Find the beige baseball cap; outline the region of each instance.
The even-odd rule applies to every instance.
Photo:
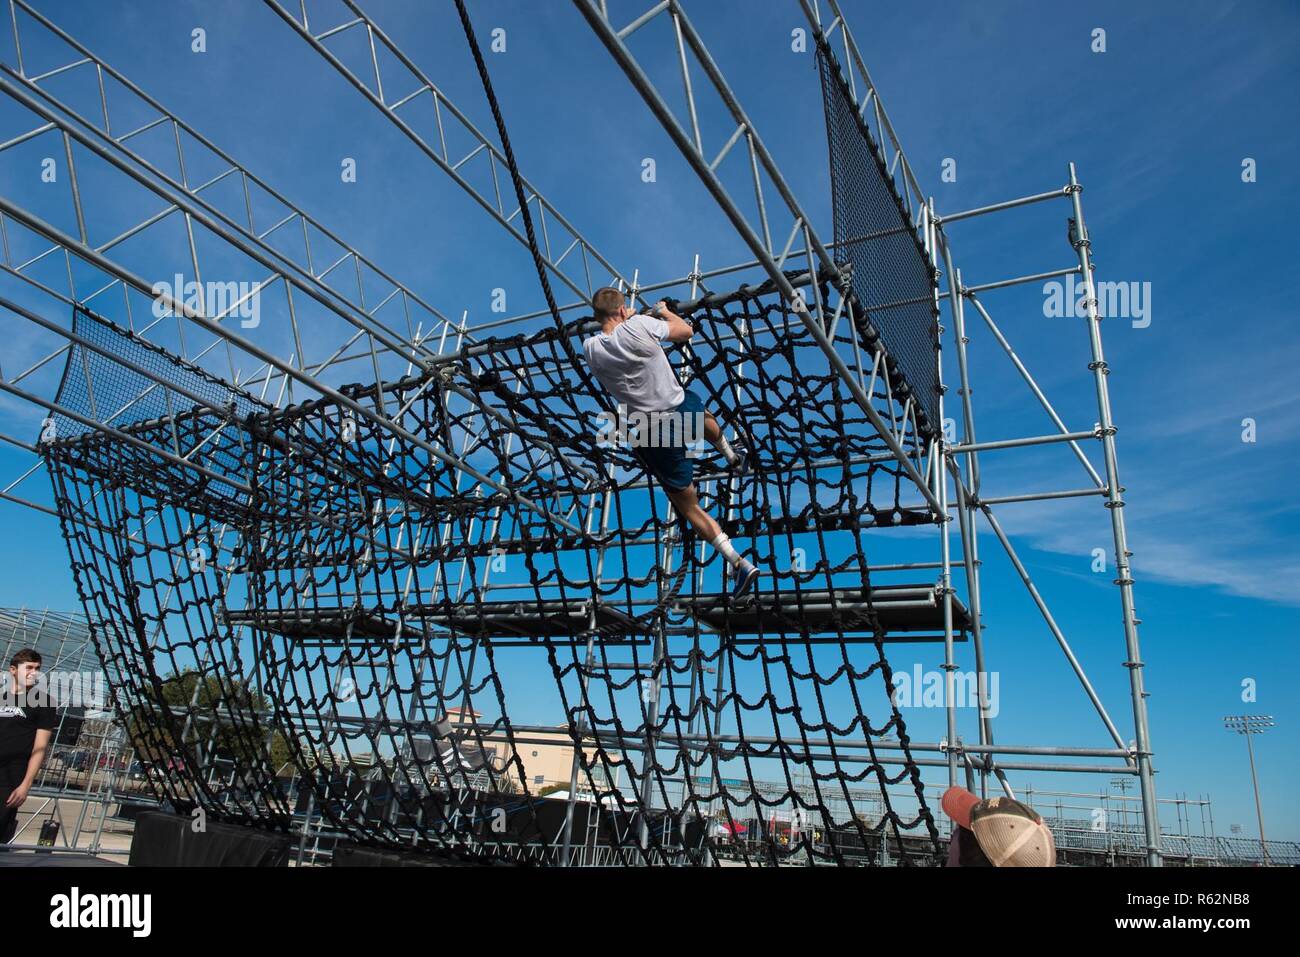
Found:
[[[995,867],[1055,867],[1056,859],[1054,837],[1040,815],[1028,806],[1011,798],[999,797],[982,800],[966,789],[952,786],[943,796],[942,807],[956,823],[971,830],[985,855]]]

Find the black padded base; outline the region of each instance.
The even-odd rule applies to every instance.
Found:
[[[191,817],[148,811],[137,818],[129,861],[132,866],[208,867],[221,866],[272,867],[286,866],[291,848],[287,835],[218,822],[207,821],[205,830],[197,833],[193,830]]]

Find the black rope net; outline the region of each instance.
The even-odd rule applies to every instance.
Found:
[[[82,309],[75,309],[72,328],[78,342],[70,348],[56,403],[78,415],[53,414],[42,429],[41,446],[54,486],[61,527],[70,552],[77,592],[89,619],[91,635],[107,674],[120,676],[112,689],[115,710],[140,758],[157,772],[149,779],[156,796],[180,807],[220,807],[222,815],[237,822],[287,824],[288,814],[270,760],[278,734],[259,691],[248,684],[245,652],[222,612],[228,584],[219,564],[237,548],[248,515],[249,497],[238,486],[248,459],[249,437],[238,423],[241,416],[265,405],[201,369]],[[121,431],[114,435],[87,424],[89,420]],[[223,764],[224,787],[211,772]]]
[[[867,537],[935,520],[821,346],[771,281],[673,305],[697,327],[691,345],[669,353],[681,379],[751,452],[752,470],[734,475],[709,450],[694,466],[702,505],[763,572],[755,591],[733,600],[728,564],[677,521],[626,440],[624,425],[579,358],[580,324],[565,324],[555,304],[502,117],[464,6],[457,4],[501,138],[551,322],[538,331],[482,341],[422,364],[403,379],[350,385],[282,409],[80,308],[57,403],[75,415],[52,417],[41,437],[77,585],[101,658],[122,676],[113,700],[161,800],[242,823],[294,832],[317,847],[341,840],[481,861],[554,864],[879,863],[933,863],[939,840],[906,727],[892,697],[886,641],[942,629],[942,597],[933,583],[878,582],[868,561]],[[837,272],[786,276],[838,318],[825,331],[837,356],[863,371],[869,402],[922,473],[938,419],[933,272],[830,55],[819,50],[831,150]],[[953,599],[958,631],[966,611]]]
[[[446,856],[544,864],[877,863],[884,847],[905,863],[933,861],[939,840],[904,723],[891,698],[887,637],[939,627],[935,586],[875,583],[866,558],[868,535],[933,520],[886,446],[802,322],[765,284],[678,305],[697,325],[691,347],[670,354],[682,379],[753,450],[754,469],[735,476],[706,445],[695,467],[702,504],[764,572],[756,593],[732,600],[726,562],[682,528],[609,418],[606,400],[574,381],[574,326],[478,343],[398,381],[349,386],[332,395],[278,409],[80,309],[59,404],[88,417],[142,394],[140,418],[117,414],[114,435],[61,422],[43,445],[80,594],[101,656],[124,676],[115,704],[142,756],[154,766],[157,797],[239,822]],[[836,347],[862,343],[863,323],[843,322]],[[872,403],[887,418],[894,400],[877,384]],[[906,451],[920,461],[922,436],[902,432]]]
[[[932,435],[941,429],[938,324],[933,302],[934,274],[916,228],[884,154],[853,100],[848,83],[826,40],[819,34],[817,58],[828,137],[833,211],[834,255],[837,263],[851,268],[851,281],[858,302],[870,318],[863,331],[869,343],[881,338],[887,350],[884,360],[893,379],[894,393],[901,399],[913,398],[920,433]]]

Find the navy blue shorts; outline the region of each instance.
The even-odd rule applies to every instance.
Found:
[[[699,416],[694,422],[688,425],[689,435],[683,435],[682,422],[675,418],[663,420],[657,436],[660,443],[653,446],[634,446],[634,451],[647,468],[668,491],[681,491],[693,485],[694,461],[687,456],[687,448],[684,439],[689,438],[692,442],[703,439],[703,419],[704,405],[699,396],[689,390],[685,390],[685,396],[682,402],[672,410],[680,416],[689,415]]]

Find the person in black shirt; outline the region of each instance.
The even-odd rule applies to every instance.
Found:
[[[55,709],[45,701],[43,692],[36,687],[40,677],[41,655],[32,649],[22,649],[13,656],[10,665],[7,685],[0,696],[0,845],[9,843],[16,831],[18,811],[26,799],[31,786],[45,759],[57,721]]]

